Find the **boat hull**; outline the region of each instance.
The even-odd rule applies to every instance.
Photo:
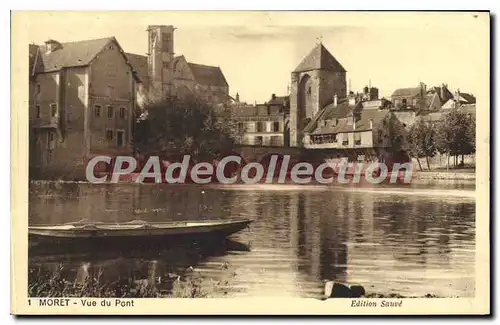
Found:
[[[83,244],[88,245],[93,244],[98,245],[143,245],[147,243],[173,243],[181,241],[204,240],[208,240],[227,237],[248,227],[251,222],[250,220],[243,220],[241,221],[235,221],[195,225],[181,226],[170,225],[169,227],[153,227],[146,225],[128,229],[110,229],[103,225],[96,227],[85,227],[74,229],[52,229],[49,227],[30,227],[29,232],[29,239],[32,244],[38,244],[50,242],[55,242],[58,244],[65,244],[70,243],[78,245]]]

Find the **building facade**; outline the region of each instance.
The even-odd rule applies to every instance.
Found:
[[[143,108],[146,101],[153,101],[161,99],[167,96],[176,96],[180,97],[194,95],[208,102],[216,105],[229,103],[230,99],[228,83],[220,67],[188,62],[184,55],[174,56],[174,27],[170,25],[150,25],[147,30],[148,34],[148,50],[147,55],[142,55],[126,53],[133,67],[138,80],[136,88],[137,92],[138,106]]]
[[[35,53],[30,61],[30,98],[29,109],[30,131],[30,170],[37,176],[80,179],[84,176],[86,164],[93,156],[103,154],[117,154],[129,153],[131,149],[131,138],[135,104],[135,86],[133,70],[116,39],[112,38],[66,43],[50,40],[41,46],[30,45],[30,56]]]
[[[346,157],[350,160],[356,160],[358,156],[364,156],[374,160],[378,159],[383,160],[386,149],[392,145],[391,141],[389,124],[394,122],[394,117],[389,108],[390,104],[387,100],[382,99],[366,100],[366,96],[351,93],[347,99],[336,101],[322,109],[306,127],[304,131],[303,147],[310,149],[336,149],[338,158]]]
[[[303,130],[310,120],[317,114],[320,109],[333,102],[335,95],[339,101],[343,99],[347,96],[346,79],[346,71],[342,66],[320,42],[312,50],[302,61],[291,74],[290,115],[290,145],[294,147],[302,147]]]
[[[235,102],[232,108],[233,115],[237,122],[240,135],[239,144],[243,145],[260,146],[266,146],[289,147],[288,113],[289,107],[287,96],[278,97],[273,94],[270,101],[264,104],[251,105]]]

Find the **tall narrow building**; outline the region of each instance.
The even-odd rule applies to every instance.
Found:
[[[173,71],[174,53],[174,27],[170,25],[150,25],[147,30],[148,32],[148,74],[150,78],[149,97],[152,99],[160,99],[164,97],[174,95],[175,89],[173,85],[174,79]]]
[[[343,67],[323,45],[319,42],[312,50],[302,61],[291,74],[290,115],[290,145],[296,147],[302,145],[302,131],[307,124],[316,114],[321,109],[335,100],[340,100],[346,98],[347,93],[346,84],[346,71]]]

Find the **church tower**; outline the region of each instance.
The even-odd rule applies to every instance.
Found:
[[[173,84],[174,80],[173,64],[174,54],[174,27],[170,25],[150,25],[147,30],[148,32],[148,72],[150,81],[149,98],[155,100],[174,95],[174,91],[175,89]]]
[[[339,101],[347,97],[346,71],[342,66],[320,42],[312,50],[302,61],[291,74],[290,113],[290,146],[295,147],[302,147],[303,130],[308,123],[322,108],[331,103],[336,95]]]

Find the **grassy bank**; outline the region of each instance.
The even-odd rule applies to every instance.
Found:
[[[424,179],[447,180],[475,180],[475,168],[466,168],[462,169],[447,169],[423,170],[421,171],[416,169],[413,173],[412,178],[419,179]]]
[[[68,297],[73,298],[86,297],[109,298],[200,298],[221,297],[226,295],[230,279],[216,280],[203,276],[195,271],[185,276],[169,273],[162,276],[151,276],[145,279],[126,278],[110,282],[104,280],[100,270],[92,276],[86,276],[82,277],[77,274],[74,280],[68,279],[64,274],[64,268],[61,266],[51,272],[41,268],[33,268],[29,270],[28,285],[28,297]]]

